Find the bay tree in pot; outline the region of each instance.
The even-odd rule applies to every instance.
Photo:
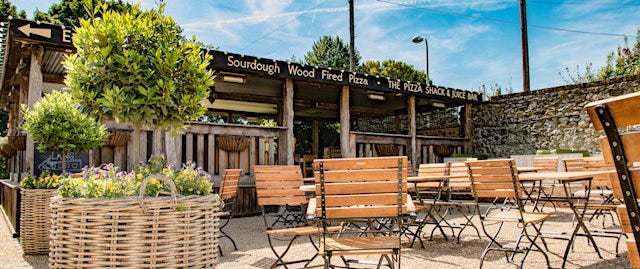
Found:
[[[94,11],[94,19],[82,20],[73,37],[73,43],[78,53],[66,56],[64,64],[67,69],[66,83],[74,96],[80,103],[83,111],[102,119],[107,119],[132,123],[133,127],[132,143],[134,148],[140,148],[140,133],[143,126],[150,126],[174,133],[184,127],[185,122],[195,120],[207,110],[201,103],[209,94],[214,82],[212,72],[207,67],[212,57],[201,49],[202,45],[193,38],[189,39],[182,36],[182,30],[172,18],[162,14],[166,4],[161,4],[157,10],[141,11],[138,4],[130,11],[123,13],[108,11],[105,5],[87,8]],[[165,144],[165,151],[172,162],[176,160],[175,151],[171,152],[171,145]],[[135,154],[127,158],[133,158],[133,163],[138,164],[138,156]],[[102,18],[95,18],[95,14],[102,8]],[[172,143],[173,139],[165,139],[165,143]]]
[[[62,170],[66,170],[66,153],[83,151],[100,147],[108,135],[107,128],[88,115],[81,112],[78,107],[78,103],[74,103],[70,93],[58,91],[54,91],[47,94],[30,109],[25,105],[21,106],[24,114],[24,122],[21,127],[33,137],[34,141],[38,142],[38,150],[42,152],[53,152],[61,155],[62,165]]]

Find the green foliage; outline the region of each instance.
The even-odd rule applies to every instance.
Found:
[[[415,81],[425,83],[426,79],[426,75],[424,72],[417,70],[411,65],[400,61],[390,60],[386,60],[382,62],[376,61],[368,61],[358,66],[357,71],[373,75],[377,75],[383,77],[387,77],[411,81]]]
[[[13,17],[14,18],[19,18],[23,19],[26,18],[26,14],[24,10],[17,11],[17,8],[10,1],[6,0],[0,0],[0,21],[5,22],[9,20],[9,16]]]
[[[591,63],[588,63],[585,67],[583,72],[580,66],[576,64],[575,74],[571,71],[569,67],[565,67],[565,72],[559,72],[559,74],[566,83],[571,84],[575,84],[592,82],[597,80],[597,75],[594,73],[593,68]]]
[[[560,149],[546,150],[542,149],[536,151],[536,155],[555,154],[561,154],[576,153],[580,153],[584,156],[582,157],[586,157],[590,156],[590,154],[588,150],[584,150],[564,149]]]
[[[348,44],[345,44],[340,37],[323,36],[312,45],[312,50],[307,53],[304,58],[304,61],[309,65],[324,67],[328,67],[339,70],[349,70],[350,66],[349,52],[349,48]],[[355,65],[357,66],[361,58],[359,52],[355,49]]]
[[[640,30],[638,28],[635,43],[630,46],[626,37],[624,40],[624,46],[618,46],[615,52],[610,53],[607,58],[607,64],[603,67],[602,67],[598,73],[598,79],[604,79],[619,76],[635,75],[640,73]]]
[[[85,3],[91,6],[95,6],[103,4],[107,5],[107,10],[118,12],[130,11],[132,8],[131,4],[124,2],[121,0],[114,1],[94,0],[61,0],[60,3],[53,4],[46,13],[37,9],[34,13],[34,19],[45,22],[56,24],[61,24],[67,26],[78,27],[80,19],[89,19],[93,16],[85,8]],[[101,16],[102,14],[99,9],[95,16]]]
[[[479,87],[477,91],[482,94],[483,97],[498,96],[504,94],[510,94],[514,92],[514,90],[512,86],[511,85],[507,86],[500,85],[497,83],[490,83],[488,87],[484,84]]]
[[[61,180],[68,176],[64,175],[61,176],[53,174],[48,171],[44,171],[39,177],[33,176],[35,175],[30,175],[22,179],[20,183],[21,188],[26,189],[57,189]]]
[[[455,153],[450,156],[453,158],[475,158],[479,160],[484,160],[488,159],[488,156],[483,154],[461,154]]]
[[[79,100],[82,110],[98,117],[129,122],[139,126],[145,125],[152,126],[165,130],[183,128],[185,122],[198,119],[207,109],[200,102],[209,96],[209,89],[214,83],[212,72],[207,69],[211,56],[201,51],[202,44],[194,39],[187,40],[181,36],[182,30],[171,17],[163,15],[165,5],[161,4],[158,10],[140,11],[137,5],[130,11],[121,14],[107,10],[106,4],[101,6],[103,14],[102,19],[81,20],[73,39],[77,53],[66,57],[64,63],[68,73],[65,82],[70,88],[75,99]]]
[[[21,127],[27,132],[33,136],[33,139],[39,143],[38,148],[41,152],[52,152],[61,153],[82,151],[99,147],[109,135],[105,126],[97,122],[79,110],[77,105],[73,102],[70,94],[65,92],[54,91],[44,96],[30,111],[23,103],[22,110],[24,114],[24,122]]]
[[[186,195],[208,195],[212,192],[211,176],[200,167],[191,162],[179,166],[175,166],[168,163],[164,157],[157,157],[149,160],[147,164],[139,166],[136,170],[131,172],[119,171],[118,167],[112,164],[104,165],[97,167],[85,168],[82,173],[81,177],[75,178],[64,178],[61,182],[59,193],[62,197],[91,198],[116,198],[139,195],[142,182],[148,177],[156,173],[159,173],[166,176],[173,181],[176,186],[177,194]],[[151,177],[147,183],[144,193],[148,196],[168,195],[170,193],[168,186],[157,178]]]

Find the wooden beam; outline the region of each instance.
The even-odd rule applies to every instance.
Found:
[[[471,104],[465,104],[464,109],[464,138],[466,139],[465,143],[464,148],[465,153],[472,153],[473,151],[472,146],[473,148],[472,140],[473,142],[472,125]]]
[[[320,133],[319,124],[319,120],[316,118],[315,117],[312,121],[312,154],[318,156],[319,152],[319,131]]]
[[[341,128],[340,137],[340,143],[341,153],[343,158],[349,158],[354,157],[351,150],[350,141],[350,102],[350,95],[349,86],[343,86],[342,89],[340,99],[340,130]],[[354,147],[355,150],[355,144]]]
[[[35,103],[41,99],[43,84],[42,63],[42,59],[44,52],[44,48],[41,46],[36,46],[32,48],[31,53],[28,89],[28,107],[32,108]],[[26,151],[24,161],[24,167],[19,172],[34,172],[34,159],[35,146],[33,138],[31,135],[27,134],[26,143]]]
[[[43,81],[47,83],[53,83],[60,84],[64,84],[64,82],[65,76],[63,75],[48,73],[44,74],[43,75]]]
[[[415,105],[416,103],[414,95],[409,95],[407,104],[408,112],[407,110],[408,116],[407,114],[408,120],[408,127],[409,135],[411,140],[410,144],[409,151],[411,158],[412,172],[416,173],[419,162],[417,151],[416,130],[416,109]]]
[[[285,80],[285,85],[283,95],[283,101],[282,105],[284,109],[283,110],[282,121],[283,127],[286,127],[286,135],[279,140],[279,144],[281,145],[279,154],[280,156],[280,164],[294,165],[293,148],[293,140],[294,136],[293,132],[294,124],[294,107],[293,109],[294,91],[293,81],[290,77]]]

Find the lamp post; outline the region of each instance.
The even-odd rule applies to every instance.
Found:
[[[424,41],[426,50],[426,84],[430,85],[429,72],[429,62],[428,43],[427,38],[424,36],[415,36],[414,38],[413,36],[412,42],[417,44],[418,43],[422,43],[420,42]]]

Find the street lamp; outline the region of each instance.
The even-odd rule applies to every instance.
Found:
[[[428,43],[427,38],[424,36],[414,36],[412,40],[413,43],[420,43],[423,41],[425,42],[426,54],[426,82],[429,86],[431,83],[429,77],[429,62]]]

